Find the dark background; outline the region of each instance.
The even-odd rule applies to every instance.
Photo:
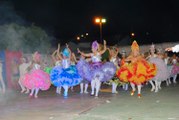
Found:
[[[95,24],[94,21],[95,16],[101,16],[106,18],[107,22],[103,26],[103,38],[107,40],[108,44],[115,44],[123,40],[124,41],[127,36],[130,37],[130,35],[133,31],[135,34],[134,38],[141,44],[146,44],[166,42],[173,42],[178,41],[179,15],[179,4],[178,0],[7,0],[12,3],[17,14],[21,16],[29,23],[33,23],[45,29],[49,34],[54,35],[56,39],[53,43],[55,44],[59,42],[64,43],[70,41],[75,41],[77,36],[88,32],[89,36],[86,38],[81,40],[80,42],[88,41],[99,40],[99,25]]]

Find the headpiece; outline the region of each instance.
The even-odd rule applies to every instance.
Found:
[[[150,46],[150,51],[155,51],[155,46],[152,42],[151,48]]]
[[[99,46],[98,42],[96,41],[95,40],[92,44],[92,49],[97,50]]]
[[[64,55],[62,56],[69,57],[70,54],[68,49],[66,48],[65,48],[62,53]]]
[[[131,50],[134,51],[135,50],[139,51],[139,46],[135,40],[134,40],[131,46]]]

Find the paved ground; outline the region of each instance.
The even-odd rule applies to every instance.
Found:
[[[119,87],[119,94],[112,94],[107,91],[111,88],[108,86],[101,89],[106,92],[101,92],[98,98],[93,97],[87,94],[78,94],[79,87],[75,87],[75,92],[70,92],[69,97],[65,99],[60,95],[56,95],[53,87],[50,91],[44,92],[40,91],[38,99],[30,98],[26,95],[21,94],[17,92],[8,91],[5,95],[0,95],[0,120],[179,120],[179,84],[175,85],[170,85],[169,87],[165,87],[165,83],[164,83],[161,91],[157,93],[150,92],[150,86],[144,86],[142,93],[142,98],[138,99],[136,93],[134,96],[130,96],[130,91],[124,91]]]

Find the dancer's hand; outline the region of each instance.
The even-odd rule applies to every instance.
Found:
[[[106,45],[106,40],[103,40],[104,45]]]
[[[172,51],[172,48],[166,48],[165,51]]]
[[[60,49],[60,43],[58,43],[58,49]]]

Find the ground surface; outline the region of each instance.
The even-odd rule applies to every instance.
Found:
[[[165,86],[165,83],[162,83],[162,89],[158,93],[150,92],[150,87],[149,85],[142,88],[142,98],[137,98],[137,94],[130,96],[130,91],[124,91],[120,88],[118,88],[119,94],[112,94],[108,92],[111,87],[102,87],[102,91],[98,98],[93,97],[88,94],[79,94],[79,87],[75,87],[75,92],[70,92],[69,97],[64,99],[63,96],[55,94],[55,90],[52,88],[48,91],[40,91],[38,99],[30,98],[26,94],[21,94],[17,91],[18,92],[9,91],[4,95],[0,95],[0,120],[179,120],[179,84],[171,85],[168,87]]]

